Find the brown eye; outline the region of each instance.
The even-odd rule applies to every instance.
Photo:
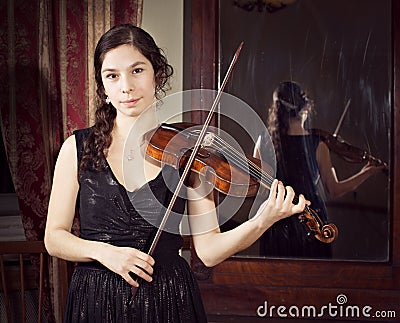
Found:
[[[107,74],[105,77],[109,79],[114,79],[118,76],[115,74]]]
[[[136,68],[133,70],[133,74],[135,74],[143,72],[143,68]]]

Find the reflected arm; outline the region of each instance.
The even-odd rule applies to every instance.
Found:
[[[338,198],[344,195],[349,192],[353,191],[372,175],[382,171],[383,166],[374,166],[370,163],[367,163],[359,172],[348,178],[343,180],[338,180],[335,169],[332,164],[330,155],[330,151],[327,146],[324,142],[320,142],[317,149],[317,159],[318,165],[320,172],[322,181],[327,192],[329,197],[332,199]]]

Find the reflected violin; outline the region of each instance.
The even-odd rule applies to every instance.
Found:
[[[320,129],[309,129],[310,133],[317,135],[322,139],[331,151],[335,152],[337,155],[346,161],[352,163],[356,163],[371,162],[375,166],[384,166],[386,171],[388,169],[388,165],[380,159],[373,156],[371,154],[364,150],[354,146],[343,140],[341,137]]]
[[[207,131],[202,144],[199,149],[191,166],[191,170],[204,176],[205,180],[214,185],[215,189],[224,194],[240,197],[250,197],[256,195],[261,185],[269,190],[273,180],[273,170],[271,166],[256,158],[243,154],[213,132]],[[188,161],[188,157],[192,152],[192,147],[197,140],[202,126],[185,122],[169,124],[163,123],[159,127],[148,132],[144,136],[144,140],[147,144],[146,153],[149,157],[178,169],[185,166]],[[313,235],[322,242],[331,243],[338,236],[338,229],[334,224],[324,223],[315,211],[306,205],[303,213],[299,215],[299,221],[304,225],[307,235]]]

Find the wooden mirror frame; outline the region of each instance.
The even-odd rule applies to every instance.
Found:
[[[391,220],[389,249],[389,262],[342,261],[332,260],[327,261],[286,259],[231,258],[211,269],[201,269],[192,260],[193,269],[198,272],[200,287],[207,313],[212,316],[227,317],[246,317],[248,322],[251,317],[256,318],[257,307],[267,300],[269,304],[288,306],[312,305],[318,308],[329,303],[336,304],[336,295],[343,294],[347,297],[348,305],[370,306],[375,310],[395,310],[397,318],[382,318],[386,322],[394,322],[400,320],[400,112],[400,2],[392,0],[393,72],[392,77],[393,81],[391,145],[390,168],[390,200]],[[216,89],[218,77],[218,43],[219,39],[218,22],[218,0],[191,0],[191,59],[191,89]],[[202,122],[202,116],[193,112],[193,121]],[[379,319],[358,317],[356,321],[379,321]],[[338,317],[332,317],[332,320],[338,321]]]

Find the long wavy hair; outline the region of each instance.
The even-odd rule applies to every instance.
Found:
[[[304,91],[303,91],[298,83],[291,81],[285,81],[280,83],[273,93],[273,102],[269,109],[267,127],[270,133],[272,141],[273,142],[277,160],[279,160],[281,153],[281,136],[287,135],[291,119],[300,118],[300,112],[307,103],[308,99]]]
[[[102,36],[98,42],[95,50],[94,57],[95,78],[97,87],[96,94],[97,92],[95,117],[93,131],[84,144],[84,154],[80,164],[80,169],[86,169],[89,165],[98,170],[104,169],[106,165],[105,158],[112,141],[111,133],[113,129],[117,111],[111,104],[106,103],[106,96],[101,74],[101,69],[106,53],[119,46],[128,44],[133,46],[150,61],[154,70],[155,84],[155,97],[158,99],[165,95],[166,91],[170,89],[169,80],[173,72],[172,66],[168,64],[167,60],[163,52],[156,44],[153,38],[141,28],[128,24],[120,24],[113,27]]]

